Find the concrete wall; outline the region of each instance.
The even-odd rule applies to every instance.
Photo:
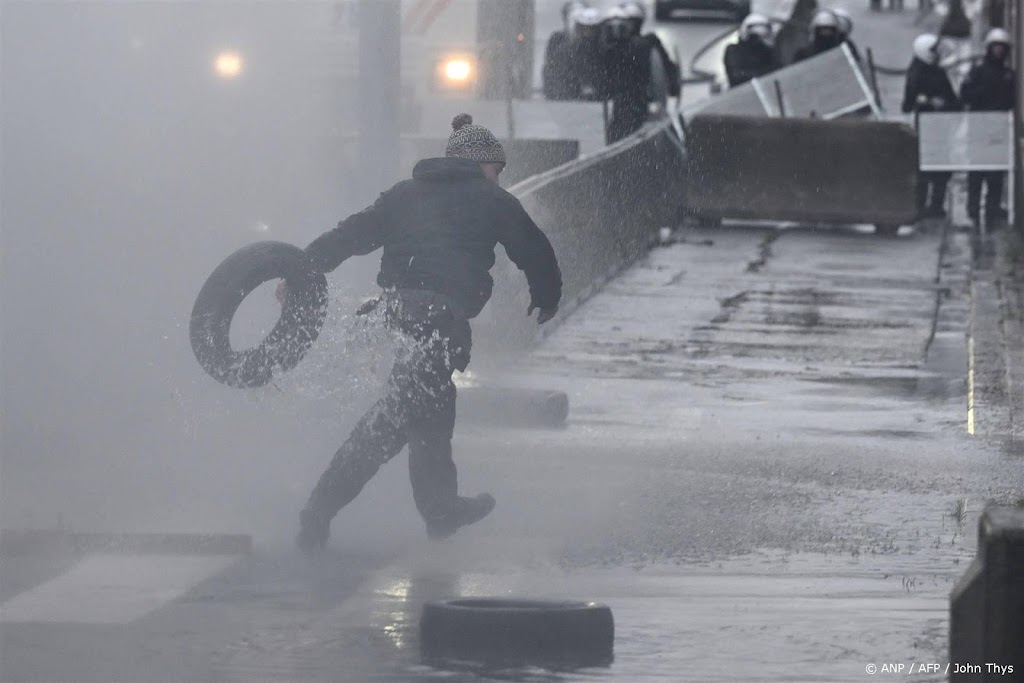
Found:
[[[1003,507],[987,507],[979,521],[978,549],[974,560],[951,592],[949,657],[951,662],[973,665],[950,675],[950,680],[955,682],[1024,681],[1024,509]],[[1001,667],[995,670],[990,665]]]
[[[650,125],[616,145],[527,180],[510,188],[552,242],[563,274],[563,299],[557,323],[595,293],[609,278],[644,255],[662,226],[672,224],[681,211],[685,156],[668,120]],[[524,351],[536,341],[539,332],[535,323],[524,318],[529,302],[524,276],[510,263],[499,248],[499,260],[494,270],[495,294],[474,325],[475,341],[474,362],[486,362]],[[549,332],[554,323],[541,329]]]

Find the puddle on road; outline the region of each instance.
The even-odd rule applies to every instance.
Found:
[[[823,383],[848,387],[862,387],[874,392],[906,397],[913,397],[917,391],[918,377],[910,377],[876,376],[872,377],[858,376],[841,376],[839,377],[817,378],[808,379],[809,382]]]
[[[616,624],[614,660],[609,667],[561,670],[536,666],[500,669],[467,662],[426,665],[415,656],[415,648],[405,653],[402,681],[467,681],[490,680],[531,682],[603,680],[690,681],[705,683],[720,681],[862,680],[867,662],[905,661],[908,655],[939,662],[946,647],[948,592],[953,576],[950,572],[926,574],[897,570],[887,573],[877,570],[878,560],[867,556],[829,555],[761,550],[739,558],[679,566],[656,564],[636,570],[621,568],[575,570],[572,574],[543,572],[472,574],[473,593],[530,595],[551,594],[598,600],[612,607]],[[918,682],[930,680],[927,676],[909,676],[906,680]]]
[[[928,439],[934,437],[934,433],[930,431],[900,430],[894,429],[851,429],[847,430],[806,427],[801,430],[803,434],[826,436],[841,436],[888,439]]]

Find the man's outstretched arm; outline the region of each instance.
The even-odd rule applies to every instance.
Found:
[[[526,315],[531,314],[534,308],[540,308],[538,323],[543,323],[555,316],[561,297],[562,282],[560,270],[552,246],[547,238],[526,212],[518,200],[512,199],[504,225],[503,233],[500,240],[512,262],[525,273],[530,291],[531,303]]]
[[[380,198],[376,203],[360,212],[354,214],[339,223],[337,227],[323,234],[306,247],[305,252],[312,260],[316,268],[324,272],[331,272],[351,256],[368,254],[383,246],[385,235],[385,227],[380,219]]]

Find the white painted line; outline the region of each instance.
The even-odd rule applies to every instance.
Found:
[[[967,421],[967,430],[968,434],[973,436],[975,432],[975,378],[974,345],[973,324],[974,318],[975,286],[973,280],[970,284],[970,292],[967,331],[968,373]]]
[[[86,556],[66,573],[33,589],[21,593],[0,605],[0,623],[41,622],[115,624],[129,623],[178,598],[203,581],[223,571],[239,559],[237,555],[208,555],[204,556],[96,554]]]

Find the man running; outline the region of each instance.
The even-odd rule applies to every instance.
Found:
[[[411,348],[401,350],[381,399],[361,418],[320,479],[300,515],[299,549],[311,554],[326,546],[331,521],[341,508],[350,503],[381,466],[409,445],[409,468],[414,500],[431,539],[444,538],[488,515],[496,503],[489,494],[459,497],[451,444],[455,420],[456,389],[450,377],[455,370],[464,371],[469,362],[471,341],[470,319],[477,316],[491,296],[495,245],[502,244],[512,262],[525,272],[531,295],[527,316],[537,309],[539,325],[555,317],[561,295],[561,275],[551,244],[516,198],[498,186],[498,178],[507,161],[502,147],[490,130],[472,123],[472,117],[462,113],[454,118],[445,157],[422,160],[415,165],[411,178],[391,187],[370,207],[349,217],[307,246],[306,252],[321,271],[330,272],[352,255],[365,255],[383,247],[378,283],[384,290],[380,300],[387,323],[412,340]]]

